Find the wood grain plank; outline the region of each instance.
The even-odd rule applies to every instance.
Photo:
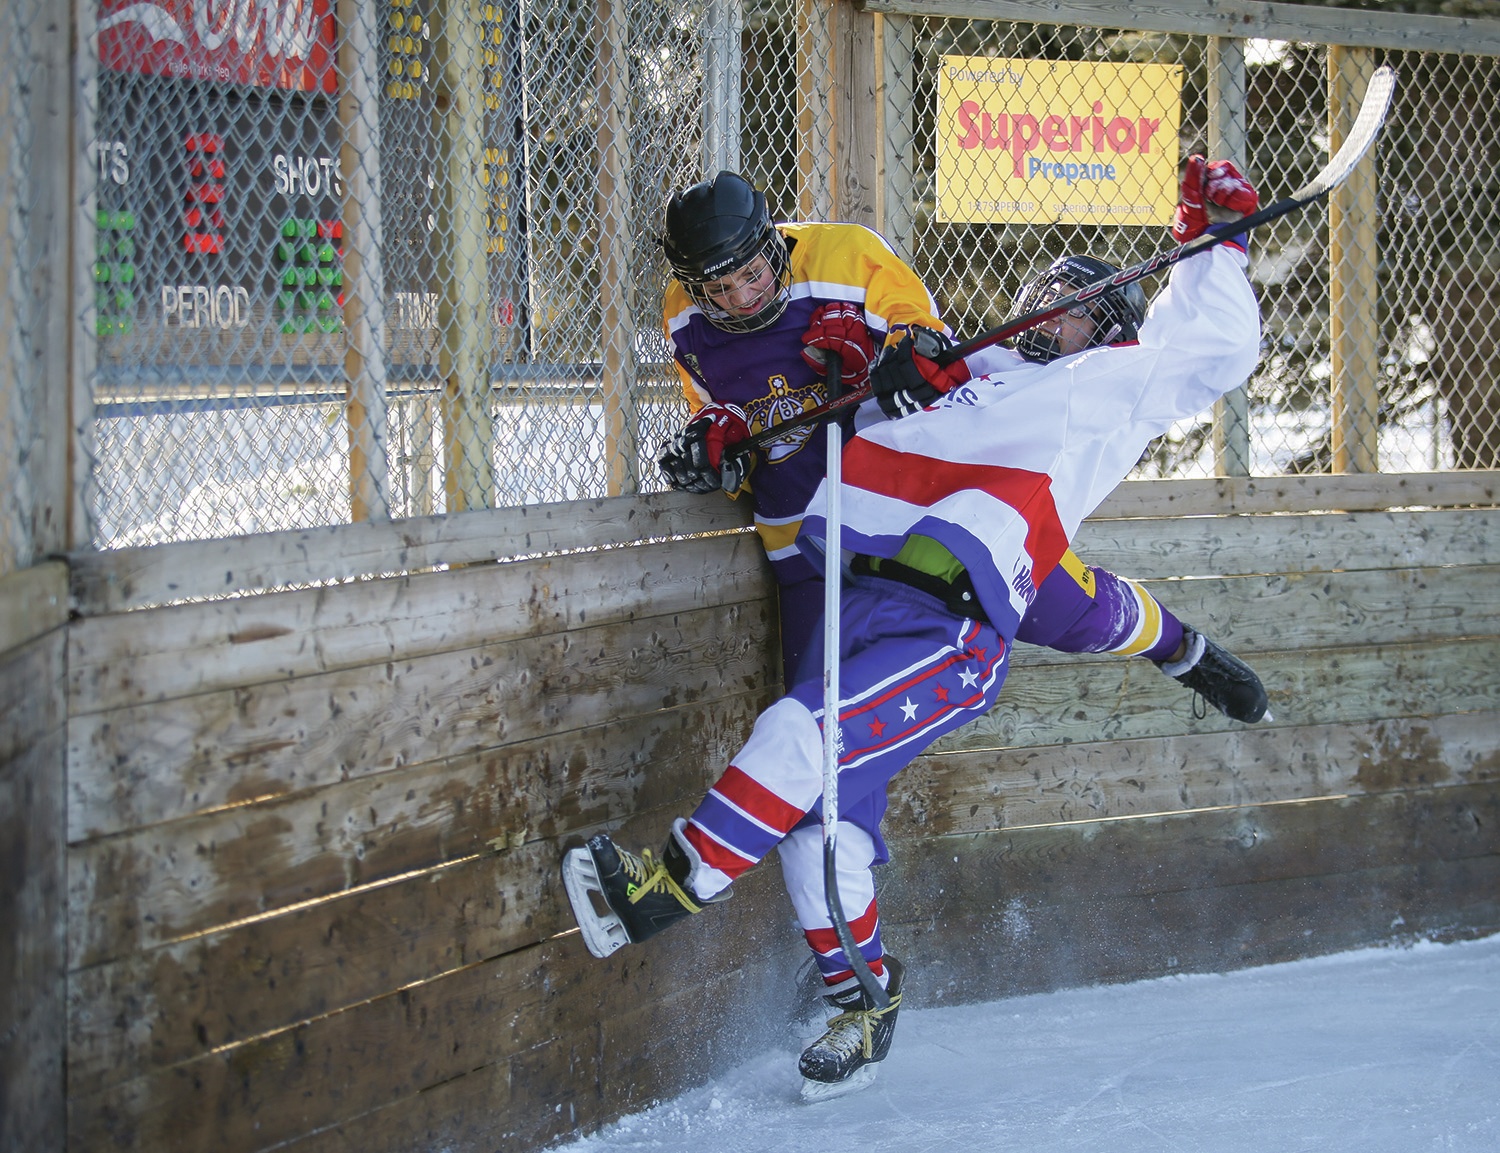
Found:
[[[1292,513],[1334,510],[1348,511],[1485,506],[1500,504],[1500,470],[1469,470],[1444,472],[1250,477],[1193,478],[1176,480],[1136,480],[1121,482],[1094,514],[1098,518]]]
[[[182,696],[284,680],[344,668],[460,650],[505,639],[547,634],[771,597],[773,581],[757,539],[742,534],[693,539],[630,550],[603,550],[502,565],[477,565],[462,569],[103,616],[77,622],[69,631],[70,712],[75,716]]]
[[[927,868],[894,870],[882,883],[883,901],[895,909],[934,907],[931,886],[941,886],[949,906],[1002,911],[1014,890],[1007,879],[1008,869],[1044,876],[1048,885],[1075,886],[1099,899],[1130,895],[1145,896],[1300,877],[1313,878],[1388,865],[1492,857],[1500,852],[1500,827],[1491,818],[1500,814],[1500,785],[1493,781],[1470,785],[1313,799],[1305,802],[1170,814],[1136,820],[1110,820],[900,842],[907,860],[929,862],[949,879],[929,878]],[[941,864],[957,855],[961,868]]]
[[[80,927],[73,936],[69,962],[75,967],[440,861],[556,831],[560,813],[546,782],[598,761],[603,771],[593,783],[569,781],[560,796],[575,795],[580,784],[604,797],[617,795],[605,783],[632,771],[599,747],[599,733],[511,745],[491,756],[475,750],[435,772],[425,764],[344,781],[335,776],[328,787],[152,826],[78,846],[70,860],[70,906]],[[1096,660],[1068,668],[1018,669],[995,711],[933,747],[938,759],[914,777],[912,814],[938,815],[933,798],[960,790],[974,818],[993,828],[1016,804],[1039,820],[1069,819],[1079,805],[1127,803],[1158,811],[1190,805],[1281,799],[1309,794],[1270,749],[1295,750],[1296,737],[1258,736],[1218,715],[1193,722],[1190,695],[1140,661],[1144,684],[1126,693],[1130,662]],[[1500,706],[1500,675],[1475,678],[1474,669],[1500,668],[1500,641],[1477,641],[1268,655],[1256,662],[1272,688],[1274,708],[1287,693],[1305,714],[1279,717],[1277,726],[1362,722],[1416,715],[1434,698],[1490,715]],[[1124,770],[1102,801],[1103,779],[1073,762],[1008,754],[1006,762],[1037,774],[1017,790],[990,779],[978,790],[961,790],[952,769],[933,780],[928,771],[958,753],[976,769],[1017,748],[1189,736],[1197,729],[1229,734],[1233,743],[1216,754],[1203,742],[1122,749],[1114,763]],[[641,764],[681,754],[698,765],[723,765],[769,692],[769,674],[762,669],[759,692],[733,700],[724,723],[696,713],[692,722],[627,728],[617,743]],[[1483,731],[1465,727],[1467,744],[1443,750],[1483,765],[1496,748]],[[593,721],[603,725],[620,695],[611,684]],[[1322,697],[1327,715],[1306,716],[1307,702]],[[1292,763],[1317,755],[1324,733]],[[1184,775],[1186,763],[1205,767]]]
[[[1256,805],[1316,798],[1500,781],[1500,712],[1289,727],[1243,726],[1221,733],[1049,745],[1022,749],[928,754],[904,769],[891,789],[886,836],[943,836],[1051,823],[1155,815],[1183,810]]]
[[[1211,941],[1221,969],[1259,956],[1344,946],[1362,930],[1366,943],[1393,935],[1372,933],[1371,910],[1425,923],[1424,901],[1478,920],[1500,914],[1496,890],[1478,887],[1495,876],[1500,847],[1500,788],[1489,785],[1138,821],[1119,821],[900,844],[881,882],[884,916],[901,938],[924,991],[941,972],[928,955],[955,967],[972,945],[995,967],[1035,973],[1023,954],[1029,949],[1049,954],[1053,980],[1120,979],[1167,964],[1179,942],[1195,959]],[[580,1089],[627,1069],[623,1084],[611,1084],[609,1104],[624,1109],[681,1083],[629,1057],[651,1050],[669,1063],[692,1047],[659,1046],[663,1027],[643,1028],[639,1014],[661,1013],[669,1035],[692,1037],[719,1002],[703,995],[704,945],[733,941],[733,955],[746,955],[732,935],[743,931],[756,957],[767,940],[788,949],[795,940],[760,886],[777,883],[771,870],[759,870],[732,903],[674,931],[674,947],[631,949],[605,962],[579,961],[577,941],[556,942],[449,974],[443,978],[72,1102],[72,1147],[90,1150],[112,1140],[166,1150],[198,1148],[210,1137],[225,1151],[260,1148],[351,1118],[564,1039],[591,1036],[598,1023],[619,1025],[602,1047],[570,1046],[567,1054],[604,1054],[598,1065],[567,1065]],[[559,1100],[547,1072],[563,1062],[541,1057],[518,1102],[514,1075],[505,1123],[510,1133],[538,1123]],[[941,990],[948,1003],[997,996],[974,971],[963,969],[964,979]],[[932,924],[986,929],[965,941],[923,939],[918,931]],[[1246,901],[1247,888],[1281,884],[1274,902]],[[1310,941],[1299,932],[1305,922],[1327,925],[1325,935]],[[1343,895],[1367,893],[1351,917]],[[1102,911],[1107,918],[1087,925],[1081,916]],[[1272,915],[1247,923],[1245,911]]]
[[[1481,637],[1440,643],[1387,644],[1255,654],[1253,666],[1267,688],[1274,721],[1259,723],[1290,726],[1364,722],[1462,712],[1493,712],[1500,706],[1500,639]],[[1201,720],[1193,716],[1193,696],[1145,661],[1080,660],[1061,676],[1059,665],[1015,669],[991,712],[936,743],[930,751],[949,752],[1168,736],[1197,732],[1230,732],[1239,725],[1211,709]]]
[[[64,1135],[65,1004],[65,958],[63,798],[65,768],[62,720],[63,660],[62,631],[53,629],[7,651],[0,659],[0,1148],[48,1151],[61,1149]]]
[[[1127,4],[1112,0],[1051,0],[1044,6],[1017,0],[861,0],[861,6],[870,11],[919,17],[1078,25],[1091,28],[1115,28],[1200,35],[1293,40],[1415,51],[1500,54],[1500,23],[1490,19],[1372,12],[1367,20],[1354,11],[1326,7],[1265,3],[1254,0],[1177,0]]]
[[[1423,512],[1366,512],[1237,517],[1195,517],[1140,521],[1087,520],[1073,541],[1075,551],[1085,561],[1137,579],[1270,573],[1320,573],[1342,570],[1432,567],[1453,564],[1500,565],[1500,509],[1478,509]]]
[[[70,981],[70,1085],[87,1093],[142,1067],[170,1064],[228,1044],[523,945],[570,927],[556,884],[557,842],[541,841],[315,904],[76,971]],[[1018,758],[960,755],[921,758],[895,779],[885,831],[888,837],[942,836],[1059,821],[1076,821],[1362,792],[1500,780],[1495,713],[1415,722],[1381,722],[1360,728],[1248,729],[1224,736],[1047,747]],[[717,768],[651,761],[648,777],[682,782],[680,796],[668,797],[642,777],[607,810],[582,813],[628,838],[636,828],[648,839],[693,805]],[[595,803],[608,784],[598,771],[586,779],[547,787],[550,795],[586,795]]]
[[[169,1066],[263,1034],[277,1031],[576,929],[560,886],[559,861],[563,850],[605,826],[623,843],[638,846],[658,843],[674,818],[687,812],[702,794],[703,784],[674,777],[656,783],[641,782],[639,806],[604,826],[584,826],[573,835],[458,860],[402,876],[72,972],[69,979],[69,1089],[89,1094],[153,1068]]]
[[[70,964],[75,969],[228,924],[479,854],[489,854],[608,825],[665,805],[690,809],[744,741],[769,694],[754,690],[634,717],[373,776],[355,778],[277,799],[165,823],[75,846],[69,854]]]
[[[1300,877],[1158,895],[1099,898],[1089,891],[1034,903],[1019,895],[1007,915],[947,913],[935,920],[887,925],[891,950],[907,961],[912,1006],[950,1005],[1085,986],[1190,973],[1216,973],[1377,946],[1404,947],[1423,940],[1449,941],[1488,936],[1500,929],[1500,861],[1486,857],[1449,862],[1401,863],[1314,878]]]
[[[12,760],[27,753],[39,738],[63,730],[66,702],[64,689],[65,653],[63,633],[59,631],[49,635],[45,634],[0,656],[0,778],[4,777]]]
[[[68,615],[67,581],[68,577],[66,565],[59,561],[46,561],[29,567],[0,575],[0,657],[66,622]]]
[[[653,1005],[668,990],[695,994],[705,1014],[715,1012],[710,991],[741,970],[752,994],[791,977],[796,939],[782,914],[768,915],[780,882],[774,870],[760,870],[761,876],[737,887],[735,900],[673,930],[673,947],[644,946],[601,962],[587,956],[575,934],[454,971],[444,976],[87,1096],[70,1098],[69,1148],[81,1151],[124,1145],[170,1153],[211,1147],[230,1153],[272,1146],[371,1112],[384,1105],[503,1062],[512,1063],[509,1106],[502,1123],[524,1135],[557,1103],[558,1085],[543,1074],[555,1066],[543,1060],[529,1077],[524,1062],[538,1047],[564,1041],[586,1060],[573,1081],[585,1097],[614,1075],[600,1065],[599,1022]],[[701,1069],[694,1054],[658,1051],[654,1058],[683,1085]],[[763,1012],[736,1018],[748,1029],[738,1040],[763,1044],[767,1031]],[[655,1041],[637,1032],[637,1051]],[[747,945],[757,961],[746,967]]]
[[[578,554],[525,566],[494,566],[154,610],[77,622],[69,631],[70,713],[75,716],[196,693],[282,680],[380,660],[410,658],[514,636],[563,631],[585,620],[597,624],[770,596],[760,546],[742,537],[702,539],[655,550],[656,560],[644,568],[623,570],[614,554]],[[1500,615],[1500,566],[1465,565],[1439,568],[1364,570],[1143,582],[1169,608],[1238,652],[1287,647],[1287,638],[1308,647],[1401,635],[1411,639],[1432,639],[1491,630],[1482,621]],[[1027,661],[1048,660],[1050,651],[1025,647]]]
[[[744,531],[750,522],[749,509],[740,503],[670,492],[657,494],[519,506],[389,522],[369,522],[75,554],[69,556],[73,608],[87,616],[190,599],[396,573],[635,542],[648,539],[706,532]]]
[[[1181,971],[1219,971],[1425,935],[1474,936],[1500,931],[1500,787],[1489,785],[1381,794],[1304,803],[894,842],[879,883],[882,917],[893,951],[907,950],[913,1003],[954,1003]]]
[[[83,616],[94,616],[143,606],[470,563],[709,532],[746,531],[750,511],[740,503],[665,493],[459,513],[446,516],[267,533],[207,542],[186,542],[69,555],[72,607]],[[1124,482],[1101,508],[1100,515],[1142,517],[1486,505],[1500,504],[1500,472],[1465,472]]]
[[[527,740],[546,732],[585,728],[607,720],[762,687],[769,682],[774,613],[768,602],[749,603],[514,641],[197,696],[69,719],[69,837],[74,841],[431,760]]]
[[[1500,632],[1500,566],[1452,566],[1435,568],[1366,570],[1140,581],[1167,610],[1243,658],[1259,652],[1375,644],[1391,639],[1430,642]],[[1087,658],[1018,642],[1013,657],[1015,668],[1073,664]]]

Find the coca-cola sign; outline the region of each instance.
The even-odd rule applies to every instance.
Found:
[[[333,0],[100,0],[97,25],[99,61],[107,69],[194,80],[333,93],[336,88]]]

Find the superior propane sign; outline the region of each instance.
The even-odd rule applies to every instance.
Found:
[[[1181,66],[1000,59],[989,57],[945,56],[938,82],[937,218],[944,223],[1094,223],[1169,225],[1178,195],[1178,132],[1181,116]]]

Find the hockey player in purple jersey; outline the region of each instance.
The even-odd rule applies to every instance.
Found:
[[[876,233],[857,225],[837,223],[772,223],[764,195],[735,173],[723,173],[675,193],[666,207],[663,245],[674,274],[664,297],[664,325],[693,415],[660,455],[661,467],[671,486],[691,492],[723,491],[752,502],[756,527],[778,579],[784,678],[792,684],[823,602],[822,581],[794,545],[803,510],[823,473],[828,424],[795,428],[750,460],[751,476],[724,454],[727,446],[824,403],[824,350],[839,352],[847,389],[862,387],[877,356],[914,326],[948,337],[922,281]],[[1016,639],[1066,652],[1145,656],[1230,718],[1251,724],[1262,719],[1268,702],[1260,681],[1245,664],[1178,619],[1138,583],[1084,563],[1070,550],[1041,589]],[[1026,359],[1040,364],[1080,347],[1132,342],[1145,312],[1145,298],[1137,285],[1111,292],[1095,303],[1086,338],[1079,319],[1067,316],[1027,333],[1013,349],[988,349],[969,370],[976,374]],[[1096,279],[1114,267],[1084,255],[1060,259],[1019,297],[1023,311]],[[837,425],[847,438],[859,422],[881,418],[873,406]],[[937,376],[946,389],[963,378],[961,365]]]
[[[934,741],[991,709],[1007,672],[1010,646],[1081,521],[1128,471],[1150,438],[1244,381],[1258,357],[1258,315],[1244,271],[1245,254],[1226,245],[1183,260],[1132,340],[1072,354],[1060,329],[1058,356],[1029,361],[1016,356],[1003,371],[964,382],[915,350],[913,337],[898,334],[871,377],[883,411],[912,419],[872,423],[853,438],[844,454],[845,545],[856,553],[840,614],[838,893],[861,955],[890,998],[881,1008],[860,986],[831,926],[822,879],[822,684],[806,671],[785,696],[761,714],[748,741],[694,812],[675,822],[661,856],[625,852],[603,833],[564,855],[564,880],[587,947],[598,957],[641,940],[727,896],[732,882],[777,848],[788,890],[838,1013],[800,1059],[806,1097],[817,1100],[866,1084],[888,1051],[901,998],[902,966],[883,951],[871,866],[888,859],[879,828],[890,778]],[[1254,190],[1227,165],[1208,171],[1196,157],[1184,178],[1184,216],[1196,195],[1242,216],[1254,207]],[[752,300],[793,281],[770,260],[742,281],[720,285],[723,309],[751,315]],[[814,573],[820,570],[822,488],[806,507],[796,545]],[[1105,317],[1073,316],[1095,326]]]

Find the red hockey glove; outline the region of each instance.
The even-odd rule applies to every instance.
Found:
[[[1211,224],[1238,220],[1258,209],[1258,194],[1247,178],[1229,161],[1206,162],[1203,156],[1195,154],[1188,159],[1182,178],[1180,199],[1170,234],[1179,243],[1185,243],[1201,235]],[[1243,246],[1243,236],[1237,240]]]
[[[701,408],[674,437],[662,444],[657,462],[669,486],[683,491],[704,494],[720,489],[732,496],[736,495],[754,463],[753,454],[726,459],[726,450],[752,435],[743,411],[736,406],[713,403]]]
[[[952,347],[952,341],[940,331],[912,324],[893,344],[886,345],[870,374],[870,384],[883,412],[892,419],[910,415],[929,405],[951,389],[969,379],[968,367],[962,358],[941,366],[935,359]]]
[[[860,388],[868,381],[871,364],[875,358],[873,343],[865,325],[863,310],[856,305],[844,302],[831,302],[821,305],[813,314],[809,327],[802,337],[805,346],[802,354],[807,363],[820,372],[825,370],[828,351],[837,352],[842,358],[841,379],[843,387],[848,390]]]

